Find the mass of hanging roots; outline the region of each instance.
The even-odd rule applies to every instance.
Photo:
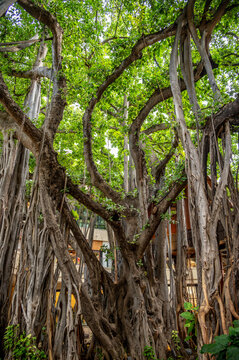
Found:
[[[2,151],[0,163],[0,171],[1,175],[0,182],[0,335],[2,339],[6,327],[8,323],[8,312],[12,297],[12,290],[15,284],[16,278],[16,261],[17,253],[26,206],[24,192],[28,171],[29,151],[23,147],[22,143],[16,143],[12,132],[7,131],[3,131],[3,136]],[[0,350],[3,354],[3,343],[1,340]]]
[[[38,167],[37,165],[32,181],[28,181],[29,171],[29,151],[18,141],[14,137],[14,130],[10,131],[12,123],[9,128],[5,126],[2,130],[3,135],[2,150],[0,165],[0,285],[0,347],[1,357],[12,358],[11,350],[9,354],[4,348],[2,339],[7,326],[11,325],[18,326],[18,335],[22,334],[29,335],[36,338],[35,345],[47,354],[49,359],[79,359],[78,354],[82,352],[81,347],[83,336],[78,295],[74,290],[74,295],[77,301],[73,301],[73,290],[69,284],[65,284],[58,266],[51,243],[48,229],[42,213],[39,190]],[[39,80],[33,78],[25,103],[28,116],[34,121],[39,116],[41,87]],[[47,49],[45,44],[41,43],[35,63],[34,68],[42,66],[42,61],[46,55]],[[67,245],[70,234],[67,225],[62,222],[58,216],[61,230]],[[31,195],[26,196],[26,185],[28,185],[28,193],[31,189]]]
[[[179,131],[180,138],[186,155],[186,169],[188,181],[188,195],[193,245],[195,250],[195,256],[197,267],[197,302],[199,306],[198,319],[199,328],[198,339],[198,345],[211,342],[214,336],[222,333],[226,334],[233,319],[238,319],[238,194],[230,169],[231,145],[229,122],[215,125],[211,116],[201,132],[200,125],[204,119],[197,98],[194,79],[195,75],[192,58],[191,49],[193,41],[202,58],[200,66],[205,68],[211,88],[214,94],[214,108],[211,113],[216,112],[220,105],[221,95],[216,83],[213,73],[209,50],[209,44],[212,30],[211,26],[201,29],[201,38],[199,38],[193,20],[193,2],[189,2],[188,7],[179,19],[170,62],[170,79]],[[180,54],[180,67],[186,87],[194,116],[197,133],[197,146],[194,145],[184,119],[183,106],[177,71],[178,50]],[[178,299],[182,298],[182,285],[179,290]],[[210,172],[207,168],[208,158],[210,159]],[[185,260],[181,260],[182,252],[179,260],[185,264]],[[180,303],[178,309],[182,308]]]
[[[79,302],[73,300],[73,291],[64,283],[52,248],[48,229],[42,215],[41,208],[41,203],[39,197],[39,189],[37,179],[35,179],[34,187],[32,193],[28,206],[26,217],[23,228],[19,248],[19,257],[17,265],[17,278],[13,293],[10,324],[20,324],[20,331],[36,337],[36,345],[47,353],[50,359],[77,359],[81,349],[78,348],[82,334],[81,335],[79,329],[80,315],[78,309]],[[66,226],[62,224],[61,229],[66,241],[69,234]]]

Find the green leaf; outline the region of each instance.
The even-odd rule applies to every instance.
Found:
[[[193,306],[190,302],[185,302],[184,305],[184,309],[187,310],[192,310]]]
[[[232,337],[237,336],[239,336],[239,327],[233,328],[234,327],[229,327],[229,334],[230,338],[232,335]]]
[[[209,353],[215,355],[213,354],[217,354],[224,350],[225,350],[225,346],[219,343],[215,343],[211,344],[206,344],[202,346],[204,347],[202,347],[200,352],[203,354],[205,353]]]
[[[219,335],[221,336],[216,336],[214,340],[215,340],[215,343],[220,344],[226,347],[228,344],[230,340],[229,336],[227,335]]]
[[[191,322],[189,327],[188,328],[188,334],[190,334],[193,330],[195,326],[195,322]]]
[[[79,214],[76,212],[78,211],[72,210],[72,214],[77,222],[78,218],[79,220]]]
[[[234,346],[230,346],[227,350],[227,360],[238,360],[239,358],[239,347]]]
[[[194,320],[194,315],[192,313],[188,312],[184,312],[180,314],[181,317],[187,320]]]
[[[233,324],[235,328],[239,328],[239,320],[235,320],[234,319]]]

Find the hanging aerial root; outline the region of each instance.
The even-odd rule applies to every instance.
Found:
[[[228,270],[226,278],[224,284],[223,292],[225,297],[226,302],[229,304],[229,309],[231,313],[235,319],[239,320],[239,315],[236,311],[230,294],[230,290],[229,286],[230,278],[232,272],[232,268],[231,266]]]
[[[222,325],[222,329],[224,334],[227,334],[228,332],[226,324],[225,315],[225,311],[223,303],[221,298],[218,293],[215,297],[219,305],[221,321]]]

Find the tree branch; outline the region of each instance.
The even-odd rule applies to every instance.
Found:
[[[4,43],[0,43],[0,47],[16,45],[21,44],[19,45],[24,44],[32,44],[30,43],[34,42],[32,43],[41,42],[43,39],[38,38],[38,37],[37,33],[34,37],[28,40],[17,41]],[[51,40],[54,38],[52,37],[47,37],[46,39],[45,37],[44,41]],[[35,39],[33,38],[36,37]]]
[[[15,0],[0,0],[0,17],[2,17],[11,5],[17,1]]]
[[[36,79],[41,77],[45,77],[52,80],[53,78],[52,74],[52,70],[48,68],[45,67],[41,67],[39,68],[26,71],[17,71],[13,69],[11,70],[9,70],[9,74],[13,75],[13,76],[21,78]]]
[[[63,214],[67,222],[68,223],[76,241],[81,250],[90,273],[91,277],[92,286],[94,286],[97,291],[99,284],[97,279],[100,277],[101,280],[111,286],[114,284],[109,274],[100,263],[86,239],[76,222],[71,213],[65,200],[62,208]],[[94,283],[96,279],[96,285]]]
[[[30,0],[18,0],[19,5],[24,9],[31,15],[40,22],[44,24],[52,31],[53,35],[53,49],[54,47],[53,56],[54,54],[53,61],[53,68],[55,72],[58,69],[61,64],[62,39],[63,30],[62,29],[58,23],[56,18],[49,12],[42,7],[39,6],[34,3]]]
[[[206,26],[207,36],[212,33],[214,29],[217,24],[221,19],[224,14],[226,13],[227,7],[227,6],[230,2],[230,0],[223,0],[218,7],[212,19],[206,23]]]
[[[239,94],[236,99],[232,102],[229,103],[225,105],[214,115],[213,116],[213,123],[216,133],[217,133],[220,128],[225,121],[229,120],[230,123],[233,127],[233,125],[238,126],[239,124]],[[211,117],[210,115],[207,119],[204,129],[204,136],[211,136],[213,130],[212,127],[212,122]]]
[[[39,39],[38,33],[32,37],[32,38],[28,40],[20,41],[5,43],[0,43],[0,52],[17,52],[22,50],[33,45],[34,44],[42,41],[42,39]],[[44,39],[44,41],[54,39],[51,37],[47,37],[49,38]],[[12,45],[18,45],[16,46],[10,46]]]
[[[77,185],[73,184],[70,178],[68,176],[67,185],[67,192],[71,195],[78,201],[82,204],[84,205],[90,210],[94,212],[103,218],[106,222],[110,224],[112,228],[117,228],[117,230],[119,230],[120,224],[119,219],[120,221],[120,216],[117,211],[118,210],[112,211],[110,211],[103,207],[102,205],[95,201],[88,195],[81,191]],[[133,211],[126,208],[122,210],[121,209],[120,214],[127,216],[132,216]]]
[[[52,51],[53,62],[52,66],[53,70],[53,90],[51,102],[49,111],[45,119],[44,126],[53,142],[54,137],[57,129],[63,117],[63,112],[66,104],[64,91],[66,87],[66,81],[64,76],[60,73],[62,66],[62,58],[61,54],[62,50],[62,39],[63,31],[57,20],[51,13],[29,0],[19,0],[18,3],[31,15],[36,19],[44,24],[51,30],[53,34]]]
[[[1,72],[0,74],[0,101],[5,108],[6,110],[23,132],[32,140],[36,147],[39,144],[42,139],[42,134],[41,130],[37,129],[15,101],[14,101],[10,95],[7,87],[4,81]]]
[[[54,212],[54,203],[53,203],[42,178],[40,178],[40,189],[41,203],[42,209],[47,226],[51,236],[51,243],[55,254],[57,258],[58,263],[61,270],[64,281],[67,286],[71,285],[73,281],[78,288],[81,281],[80,277],[73,262],[69,252],[68,245],[63,238],[61,233],[60,228],[56,220],[56,216]]]
[[[169,129],[171,126],[170,124],[162,123],[161,124],[157,124],[153,125],[146,129],[141,132],[144,133],[147,135],[149,135],[153,133],[158,131],[165,130]]]
[[[208,54],[206,50],[206,36],[209,37],[211,33],[206,35],[205,36],[206,33],[204,29],[203,34],[201,41],[199,39],[194,22],[193,23],[194,13],[194,8],[195,0],[190,0],[188,1],[187,12],[187,19],[189,28],[193,39],[200,54],[206,70],[211,87],[215,96],[215,100],[219,101],[221,96],[220,92],[215,80]]]
[[[142,231],[136,245],[138,245],[137,252],[137,258],[142,258],[143,255],[146,249],[157,229],[159,225],[162,220],[162,215],[167,211],[169,207],[176,198],[184,188],[186,184],[186,180],[180,180],[176,183],[174,183],[168,193],[160,200],[158,205],[154,207],[153,213],[149,220],[149,224],[146,229]],[[187,174],[183,173],[182,178]]]
[[[122,205],[126,205],[127,201],[121,199],[121,194],[113,190],[106,182],[98,171],[93,159],[92,146],[91,129],[91,125],[90,121],[91,119],[92,113],[96,105],[100,100],[104,92],[124,71],[128,67],[135,61],[140,58],[141,58],[143,49],[155,43],[156,42],[171,36],[175,33],[175,24],[163,30],[156,33],[141,37],[136,44],[132,49],[131,54],[125,59],[122,62],[115,70],[99,87],[97,91],[95,96],[91,100],[88,107],[85,112],[83,118],[84,142],[84,154],[86,161],[87,167],[91,177],[93,185],[102,191],[106,196],[110,198],[115,202]]]
[[[139,182],[144,175],[145,170],[143,170],[145,166],[145,162],[143,150],[139,147],[139,137],[141,126],[151,110],[159,103],[171,97],[172,97],[172,91],[170,86],[163,89],[156,89],[145,105],[141,110],[138,115],[132,123],[129,131],[130,147],[131,153],[135,164],[136,174]],[[202,62],[200,62],[194,72],[194,82],[198,81],[201,77],[205,75],[203,71],[203,66]],[[181,79],[179,83],[180,91],[186,90],[186,83]]]
[[[178,145],[178,136],[176,135],[171,148],[169,152],[165,155],[164,159],[160,161],[158,165],[152,170],[152,174],[153,173],[157,183],[158,183],[164,172],[164,170],[167,164],[170,160],[174,154],[176,149]]]

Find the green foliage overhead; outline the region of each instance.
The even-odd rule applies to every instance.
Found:
[[[181,317],[186,320],[184,325],[187,330],[187,336],[185,339],[185,341],[192,339],[193,335],[197,336],[197,330],[196,325],[198,313],[199,306],[194,307],[190,302],[185,302],[184,304],[184,308],[186,311],[180,314],[180,318]]]

